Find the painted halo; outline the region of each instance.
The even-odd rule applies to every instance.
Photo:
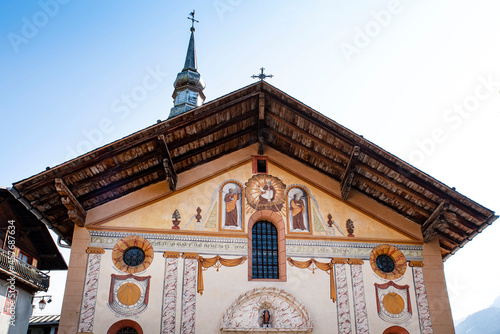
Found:
[[[133,274],[144,271],[149,267],[153,260],[154,255],[154,251],[152,246],[149,241],[139,236],[128,236],[123,238],[117,242],[113,249],[112,256],[113,262],[117,268],[121,271]],[[144,260],[137,265],[133,266],[128,265],[124,260],[124,255],[128,249],[140,248],[144,253]]]
[[[404,275],[407,265],[406,260],[403,254],[399,249],[394,246],[386,244],[382,244],[375,247],[372,251],[370,255],[370,264],[373,271],[379,276],[384,279],[391,280],[396,279]],[[382,270],[377,263],[377,259],[379,258],[384,259],[391,258],[394,264],[392,271],[387,272]]]

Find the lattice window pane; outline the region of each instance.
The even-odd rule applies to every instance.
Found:
[[[277,230],[272,223],[265,221],[260,221],[255,224],[252,229],[252,278],[260,278],[279,279],[278,245]]]

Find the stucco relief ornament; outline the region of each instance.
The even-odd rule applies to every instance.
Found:
[[[276,212],[280,212],[285,204],[286,199],[285,196],[285,192],[286,186],[279,178],[265,174],[258,174],[250,178],[245,185],[245,195],[248,205],[249,205],[256,210],[271,210]]]

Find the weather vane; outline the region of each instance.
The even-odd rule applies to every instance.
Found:
[[[193,31],[195,30],[194,26],[194,22],[200,23],[199,22],[199,21],[194,19],[195,14],[195,10],[193,8],[193,10],[189,15],[191,16],[187,18],[192,21],[192,26],[190,30]]]
[[[262,82],[265,78],[271,78],[274,76],[272,75],[265,75],[264,72],[265,68],[262,67],[260,68],[261,72],[259,75],[252,75],[251,77],[255,79],[255,78],[259,78]]]

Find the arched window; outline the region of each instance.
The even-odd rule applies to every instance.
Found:
[[[252,279],[279,279],[279,260],[278,235],[276,227],[271,223],[267,221],[257,221],[252,228]]]
[[[141,327],[138,323],[134,321],[129,319],[125,319],[117,322],[112,325],[109,329],[107,333],[108,334],[142,334],[144,333]]]

